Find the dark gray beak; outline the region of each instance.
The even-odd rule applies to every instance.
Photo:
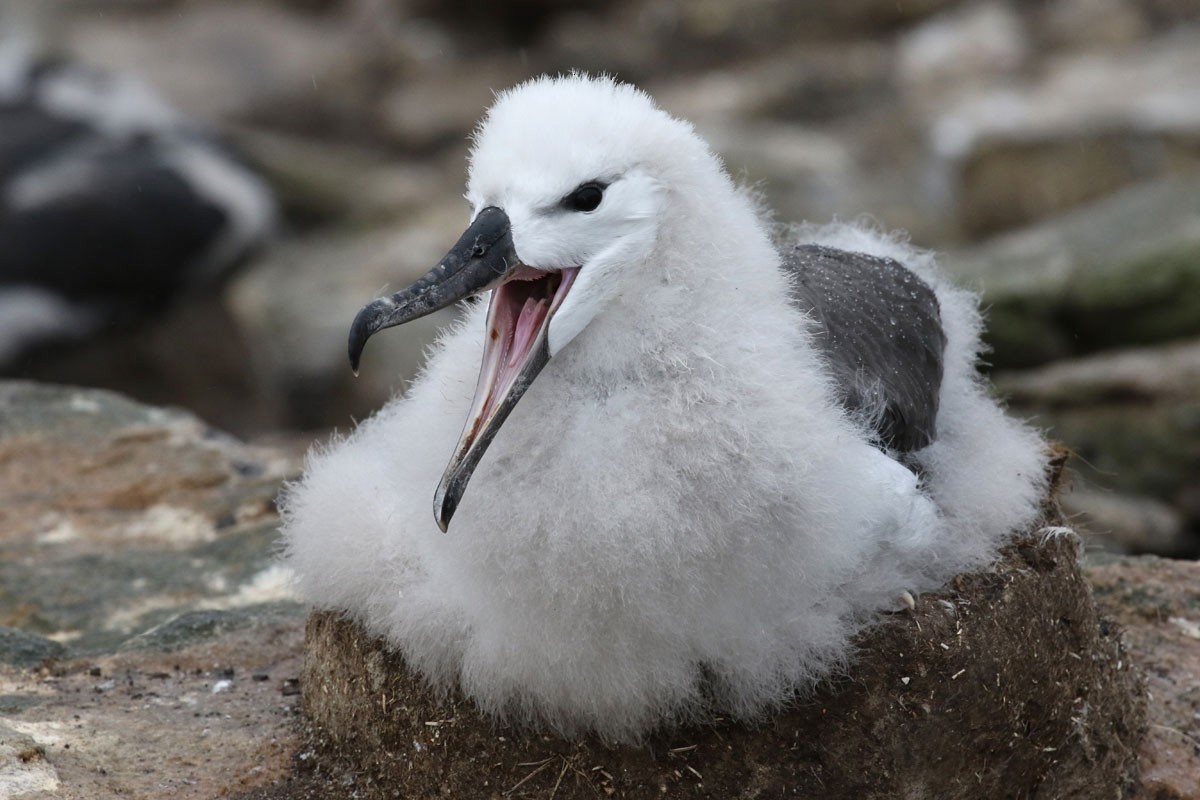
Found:
[[[351,326],[349,337],[349,356],[352,369],[357,374],[362,352],[368,339],[378,331],[420,318],[494,286],[518,263],[513,243],[509,218],[502,209],[493,206],[483,209],[454,246],[433,269],[408,287],[388,297],[376,299],[360,311]]]
[[[547,339],[549,323],[573,283],[579,269],[539,270],[524,267],[516,256],[508,216],[498,207],[485,207],[447,255],[432,270],[409,287],[387,298],[378,299],[361,310],[351,326],[348,355],[355,372],[366,340],[379,330],[414,320],[477,293],[494,288],[488,312],[483,361],[472,407],[456,448],[436,490],[434,500],[435,520],[445,532],[479,461],[507,417],[549,360]]]

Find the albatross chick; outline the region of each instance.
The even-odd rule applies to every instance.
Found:
[[[689,124],[662,112],[644,92],[608,79],[573,76],[532,80],[500,95],[476,132],[467,188],[471,225],[445,258],[413,286],[367,305],[353,323],[349,346],[354,365],[370,335],[473,295],[481,296],[435,347],[419,380],[346,438],[316,450],[284,501],[286,558],[304,595],[318,607],[342,611],[391,643],[434,687],[459,687],[486,711],[512,722],[633,742],[658,726],[720,714],[750,719],[777,708],[850,659],[850,638],[904,593],[926,590],[992,558],[1011,532],[1035,519],[1046,481],[1042,441],[989,398],[976,370],[981,324],[975,297],[948,284],[929,255],[871,230],[845,225],[797,228],[781,247],[760,211]]]

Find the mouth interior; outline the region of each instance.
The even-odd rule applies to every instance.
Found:
[[[515,386],[535,350],[544,346],[549,320],[564,300],[578,272],[578,268],[547,271],[520,266],[499,286],[493,290],[488,315],[484,356],[472,411],[469,439],[473,438],[492,416],[501,402]]]

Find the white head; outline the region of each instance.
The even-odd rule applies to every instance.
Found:
[[[485,355],[472,411],[435,498],[435,514],[444,529],[478,460],[512,408],[546,363],[571,343],[621,295],[632,296],[665,279],[663,260],[657,256],[665,240],[679,235],[680,224],[704,218],[711,198],[733,196],[719,161],[688,124],[662,112],[644,92],[611,79],[574,75],[531,80],[501,94],[476,131],[466,197],[473,206],[473,222],[444,259],[416,283],[391,297],[376,300],[361,311],[351,330],[350,353],[354,366],[368,337],[381,329],[406,322],[475,293],[491,289]]]
[[[694,184],[720,176],[719,164],[689,124],[671,117],[640,89],[605,78],[574,76],[535,79],[500,94],[476,132],[466,196],[476,214],[489,205],[502,208],[511,221],[514,247],[521,263],[542,271],[580,267],[574,285],[550,321],[548,335],[550,356],[557,355],[619,292],[633,290],[640,279],[655,279],[650,261],[658,242],[659,229],[669,214],[686,214],[687,198],[699,194],[701,187]]]

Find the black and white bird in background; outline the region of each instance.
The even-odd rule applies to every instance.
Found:
[[[715,713],[754,719],[849,662],[851,637],[907,591],[929,590],[963,569],[986,563],[1013,531],[1035,521],[1046,482],[1044,446],[1038,434],[1005,415],[976,372],[981,323],[976,296],[949,285],[929,254],[869,228],[838,224],[792,228],[781,246],[775,227],[688,123],[671,117],[638,88],[574,74],[530,81],[500,95],[475,134],[467,191],[473,221],[443,261],[413,286],[365,306],[349,333],[352,363],[371,335],[473,295],[482,296],[433,350],[420,379],[347,437],[311,453],[304,478],[285,497],[286,560],[311,603],[348,613],[389,642],[436,687],[459,687],[484,709],[506,720],[632,741],[658,726]]]
[[[276,205],[269,187],[212,133],[177,112],[135,77],[107,73],[73,61],[37,57],[26,37],[0,32],[0,367],[12,366],[30,347],[85,339],[110,328],[136,323],[189,293],[214,286],[270,236],[275,223]]]

